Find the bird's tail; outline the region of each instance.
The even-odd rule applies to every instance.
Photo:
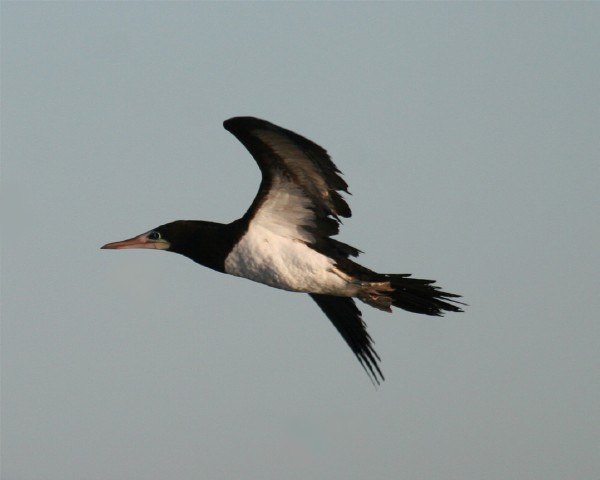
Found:
[[[358,298],[362,301],[373,307],[386,311],[391,311],[392,306],[416,313],[437,316],[443,315],[445,311],[458,312],[463,312],[459,305],[466,305],[456,299],[462,296],[442,291],[439,286],[434,286],[435,281],[422,279],[410,278],[410,274],[375,274],[366,281],[362,280]]]

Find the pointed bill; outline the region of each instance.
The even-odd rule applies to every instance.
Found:
[[[170,244],[166,240],[160,239],[151,239],[148,237],[150,232],[145,233],[126,240],[109,243],[101,247],[101,249],[128,249],[132,248],[151,249],[158,249],[165,250],[169,248]]]

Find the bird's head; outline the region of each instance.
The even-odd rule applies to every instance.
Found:
[[[189,220],[178,220],[155,228],[135,237],[121,241],[109,243],[100,248],[105,249],[126,249],[135,248],[164,250],[183,255],[198,263],[218,271],[224,271],[224,259],[231,245],[221,234],[226,226],[212,222]]]
[[[101,247],[103,249],[127,249],[131,248],[152,249],[178,251],[177,246],[182,242],[183,238],[188,236],[189,232],[189,226],[187,229],[184,221],[175,221],[155,228],[146,232],[126,240],[109,243]]]
[[[199,263],[219,270],[221,262],[216,260],[225,256],[228,243],[224,242],[220,235],[223,225],[212,222],[189,220],[178,220],[160,226],[127,240],[109,243],[100,248],[105,249],[129,249],[133,248],[165,250],[183,255]]]

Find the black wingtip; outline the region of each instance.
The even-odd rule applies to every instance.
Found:
[[[251,116],[236,116],[228,119],[223,122],[223,127],[228,131],[232,133],[245,129],[260,127],[273,126],[271,122],[255,117]]]
[[[361,365],[367,374],[372,383],[376,388],[380,386],[383,381],[385,381],[385,378],[379,366],[380,358],[377,353],[373,350],[370,351],[368,357],[371,357],[366,359],[365,355],[357,354],[356,355]]]

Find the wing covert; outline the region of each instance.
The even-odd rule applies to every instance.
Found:
[[[224,122],[224,127],[235,136],[245,146],[255,159],[263,175],[263,182],[268,185],[261,185],[261,189],[270,186],[272,178],[277,175],[283,175],[303,189],[315,204],[321,206],[326,213],[334,217],[351,217],[351,210],[339,192],[348,192],[348,186],[341,176],[338,169],[324,149],[305,137],[266,121],[252,117],[234,117]]]
[[[252,117],[234,117],[224,122],[224,127],[244,145],[254,158],[262,172],[262,180],[257,194],[245,216],[249,220],[265,225],[281,234],[306,242],[316,249],[326,254],[346,257],[359,255],[360,250],[330,238],[339,232],[340,217],[350,217],[352,212],[340,192],[348,193],[348,186],[338,169],[324,149],[307,138],[266,121]]]

